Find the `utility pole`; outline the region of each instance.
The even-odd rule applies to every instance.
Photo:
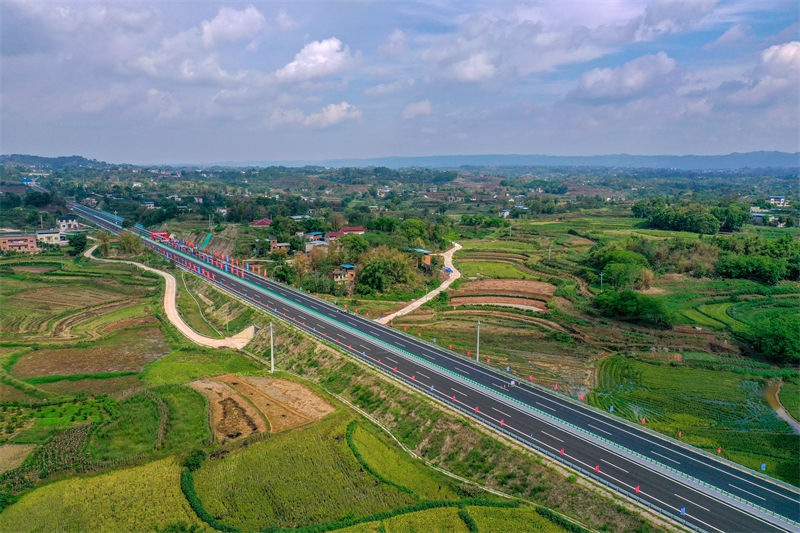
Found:
[[[271,366],[270,373],[274,373],[274,352],[273,329],[273,325],[271,321],[269,325],[270,337],[270,346]]]
[[[476,352],[476,362],[479,362],[480,348],[480,322],[478,319],[477,324],[477,331]]]
[[[551,253],[552,245],[551,243],[548,248],[548,261],[550,261],[551,257]]]
[[[603,291],[603,273],[601,270],[600,276],[601,292]]]

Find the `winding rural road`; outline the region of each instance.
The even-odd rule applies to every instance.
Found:
[[[240,349],[247,345],[254,336],[255,332],[254,326],[249,326],[237,334],[227,338],[217,339],[204,336],[193,329],[180,315],[177,308],[177,282],[174,276],[166,272],[133,261],[123,260],[112,260],[95,257],[93,253],[98,245],[94,245],[84,252],[84,256],[95,261],[110,263],[123,263],[132,265],[144,270],[155,273],[163,277],[166,282],[164,297],[164,309],[167,317],[180,333],[193,342],[199,345],[211,348],[227,348]]]
[[[444,262],[445,268],[449,268],[451,272],[448,278],[440,286],[429,292],[421,298],[411,303],[405,307],[378,320],[381,324],[386,324],[395,318],[412,312],[435,297],[450,286],[455,280],[460,278],[461,274],[455,267],[453,261],[454,253],[461,249],[461,245],[457,243],[453,243],[453,247],[441,254],[444,258]]]

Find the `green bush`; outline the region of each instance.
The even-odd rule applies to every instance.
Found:
[[[673,324],[674,318],[672,314],[660,300],[628,290],[619,292],[615,291],[607,291],[600,294],[595,298],[595,306],[605,315],[631,321],[651,324],[663,327],[669,327]]]

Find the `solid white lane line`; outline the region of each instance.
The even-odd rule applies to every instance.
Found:
[[[508,414],[493,407],[492,406],[492,410],[493,410],[505,416],[510,418],[512,416]]]
[[[676,464],[680,465],[681,463],[669,457],[663,455],[659,453],[652,450],[651,451],[652,454],[663,458]]]
[[[627,474],[631,473],[630,472],[619,466],[604,459],[601,459],[601,462],[605,463]]]
[[[564,442],[563,440],[543,430],[540,432],[562,443]]]
[[[712,512],[710,510],[676,493],[674,493],[674,496],[689,503],[694,506],[704,510],[708,512]]]
[[[729,483],[729,486],[745,493],[765,501],[765,498],[762,497],[746,490],[734,485],[731,483]]]
[[[599,431],[608,435],[612,435],[613,434],[609,432],[591,424],[587,424],[587,426]]]

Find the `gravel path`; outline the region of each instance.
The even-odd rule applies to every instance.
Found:
[[[111,260],[94,257],[92,254],[98,245],[94,245],[84,252],[84,256],[95,261],[114,263],[126,263],[162,276],[166,282],[164,298],[164,309],[169,320],[178,330],[182,334],[193,342],[202,346],[213,348],[229,348],[240,349],[248,344],[255,334],[254,326],[249,326],[236,335],[221,339],[215,339],[201,335],[182,319],[177,309],[177,283],[175,277],[168,273],[131,261]]]
[[[444,261],[445,268],[450,268],[452,272],[447,279],[438,287],[431,291],[421,298],[411,303],[405,307],[391,314],[381,318],[377,321],[384,324],[388,323],[396,317],[405,315],[415,310],[436,296],[448,287],[457,279],[461,277],[461,273],[454,267],[453,260],[453,254],[462,248],[461,244],[455,243],[453,247],[442,254]]]

